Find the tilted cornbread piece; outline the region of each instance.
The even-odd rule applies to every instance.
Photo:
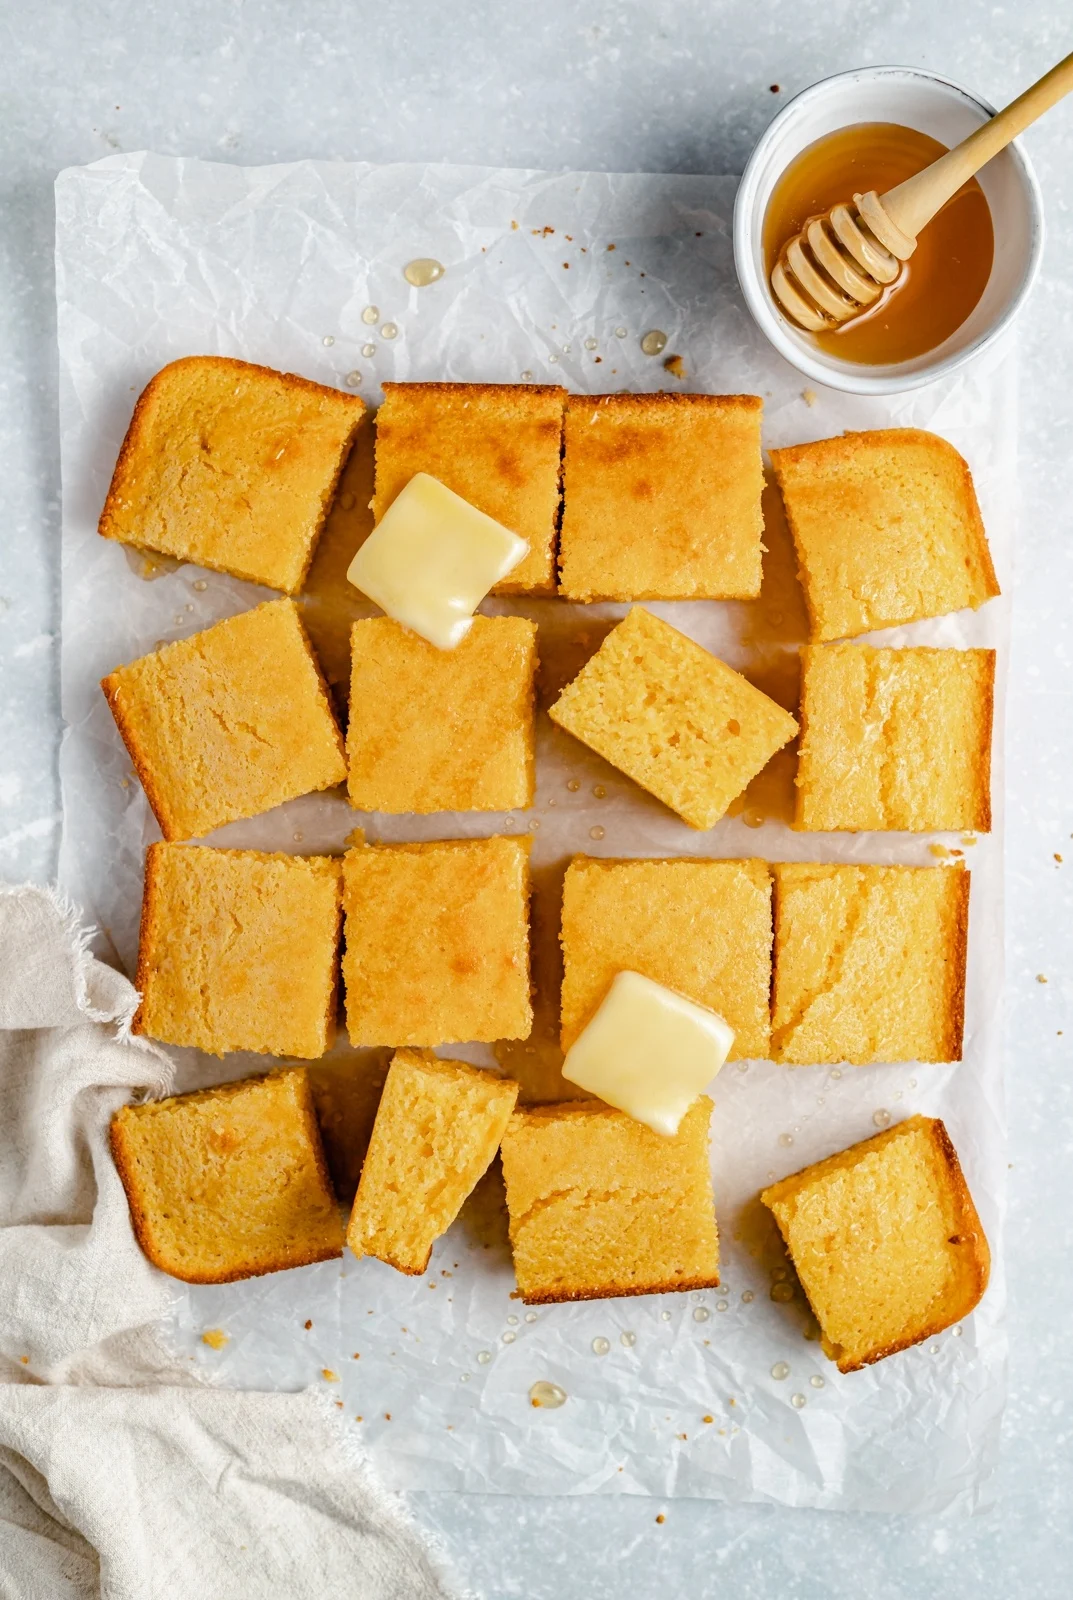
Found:
[[[752,684],[686,636],[642,607],[632,608],[548,711],[551,719],[633,779],[700,831],[712,827],[772,756],[798,733],[796,720]]]
[[[529,543],[529,553],[494,592],[499,593],[553,593],[555,589],[555,556],[560,500],[561,440],[566,391],[557,386],[388,382],[383,385],[385,397],[376,417],[376,470],[373,509],[377,523],[405,485],[417,472],[426,472]]]
[[[876,649],[861,644],[815,646],[804,650],[801,713],[802,732],[797,780],[796,827],[808,830],[990,830],[990,769],[995,651],[979,649]]]
[[[922,1062],[959,1061],[962,1047],[970,875],[962,869],[775,863],[775,962],[772,1027],[772,1057],[787,1064]]]
[[[192,356],[168,364],[151,380],[139,398],[119,456],[99,523],[100,535],[292,593],[300,590],[343,463],[366,412],[361,398],[263,367],[217,356]]]
[[[596,1102],[549,1105],[514,1112],[503,1137],[502,1156],[513,1256],[520,1298],[532,1304],[718,1287],[718,1238],[708,1154],[708,1131],[712,1102],[702,1095],[684,1115],[676,1136],[664,1137],[625,1114]]]
[[[764,1058],[769,1054],[772,934],[771,873],[767,863],[756,860],[599,860],[581,856],[573,858],[565,874],[562,919],[563,968],[561,1042],[567,1051],[602,1002],[617,972],[635,971],[720,1014],[736,1033],[729,1059]]]
[[[907,428],[852,433],[810,444],[770,451],[794,541],[814,640],[827,641],[981,605],[999,592],[969,468],[954,447],[936,434]]]
[[[282,599],[259,606],[115,670],[101,685],[165,840],[196,838],[227,822],[256,815],[289,800],[346,780],[344,747],[327,690],[292,599]]]
[[[942,1121],[918,1115],[774,1184],[760,1195],[775,1217],[805,1293],[821,1328],[823,1349],[843,1373],[854,1371],[935,1335],[971,1313],[988,1287],[990,1251],[955,1151]]]
[[[753,598],[760,594],[763,521],[761,435],[762,400],[757,396],[689,394],[615,394],[569,397],[564,430],[564,506],[561,539],[560,592],[579,601],[696,598]]]
[[[418,1275],[426,1271],[434,1242],[451,1226],[465,1201],[493,1160],[518,1097],[518,1084],[462,1063],[439,1059],[429,1053],[401,1049],[392,1059],[347,1231],[347,1242],[356,1256],[371,1255],[405,1273]]]
[[[193,1046],[215,1055],[241,1050],[311,1059],[321,1056],[332,1042],[335,1025],[340,920],[340,861],[333,859],[156,843],[147,852],[136,985],[142,997],[132,1030],[173,1045]]]
[[[144,1253],[161,1270],[190,1283],[221,1283],[308,1264],[341,1255],[344,1226],[330,1186],[305,1068],[297,1068],[158,1101],[122,1107],[111,1121],[111,1149],[128,1198],[135,1234]]]
[[[465,639],[451,651],[441,650],[389,617],[356,622],[352,631],[352,668],[347,746],[350,802],[361,810],[391,813],[431,813],[441,811],[494,811],[530,807],[534,794],[534,681],[536,669],[536,624],[521,617],[477,617]]]
[[[344,857],[345,950],[343,964],[348,1034],[354,1046],[387,1044],[417,1046],[527,1038],[532,1026],[529,974],[529,840],[495,836],[483,839],[394,845],[361,845]]]

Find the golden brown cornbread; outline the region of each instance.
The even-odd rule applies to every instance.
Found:
[[[795,827],[808,830],[990,830],[990,767],[995,651],[979,649],[877,649],[863,645],[843,644],[810,647],[804,651]]]
[[[377,523],[415,473],[426,472],[529,543],[529,553],[493,593],[551,594],[555,589],[555,560],[560,498],[561,444],[565,391],[557,386],[388,382],[383,385],[385,397],[376,417],[376,472],[373,511]]]
[[[531,806],[534,795],[534,681],[536,669],[536,624],[522,617],[476,617],[469,633],[454,650],[443,651],[391,618],[357,621],[352,630],[352,671],[347,745],[350,803],[362,810],[395,813],[430,813],[440,811],[500,811]]]
[[[270,369],[218,356],[191,356],[168,364],[151,380],[139,398],[118,459],[99,523],[100,535],[292,593],[301,588],[339,473],[366,410],[361,398]]]
[[[308,1065],[308,1075],[328,1168],[336,1195],[348,1208],[352,1204],[371,1135],[390,1060],[388,1051],[376,1050],[329,1055]]]
[[[843,1373],[853,1371],[938,1334],[973,1311],[988,1286],[990,1251],[955,1152],[942,1121],[915,1115],[880,1134],[782,1180],[763,1192],[760,1200],[773,1212],[804,1290],[821,1327],[823,1348]]]
[[[349,851],[344,859],[345,949],[343,963],[348,1031],[353,1045],[393,1044],[419,1046],[528,1037],[532,1024],[529,979],[529,840],[495,836],[483,839],[395,845],[363,845]]]
[[[510,1237],[520,1298],[531,1304],[718,1287],[718,1239],[708,1156],[708,1129],[713,1102],[702,1096],[689,1108],[674,1138],[663,1137],[623,1113],[594,1101],[524,1109],[513,1113],[503,1137],[502,1160],[510,1222]]]
[[[340,1256],[344,1227],[330,1186],[305,1068],[295,1068],[214,1088],[120,1109],[111,1122],[111,1149],[129,1201],[134,1230],[145,1255],[161,1270],[190,1283],[223,1283]]]
[[[677,813],[694,829],[711,828],[773,754],[795,736],[798,724],[788,712],[699,645],[642,607],[633,607],[548,710],[553,721],[586,744]]]
[[[775,961],[772,1026],[772,1058],[790,1064],[958,1061],[961,1057],[970,875],[962,869],[775,863]]]
[[[420,1275],[427,1269],[434,1241],[450,1228],[465,1201],[493,1160],[518,1096],[518,1084],[460,1062],[439,1059],[429,1053],[401,1049],[393,1056],[347,1230],[347,1242],[356,1256],[371,1255],[407,1274]]]
[[[334,859],[156,843],[147,852],[136,985],[142,997],[132,1030],[173,1045],[193,1046],[215,1055],[241,1050],[311,1059],[324,1054],[334,1036],[340,920],[340,863]]]
[[[560,593],[579,601],[696,598],[755,598],[761,590],[762,516],[761,398],[747,395],[667,394],[614,394],[569,397],[564,430],[564,505],[560,552]]]
[[[772,921],[770,868],[763,861],[657,860],[598,860],[582,856],[573,858],[565,875],[562,916],[563,976],[561,1030],[562,1050],[567,1051],[601,1004],[616,973],[626,970],[637,972],[721,1014],[736,1033],[730,1059],[766,1058],[769,1052]]]
[[[343,743],[324,683],[292,600],[282,599],[257,607],[115,670],[100,684],[165,839],[178,840],[202,836],[224,823],[256,815],[285,801],[342,782],[347,775]]]
[[[908,428],[861,432],[770,452],[794,539],[814,640],[827,641],[981,605],[999,592],[969,468],[954,447],[934,433]]]

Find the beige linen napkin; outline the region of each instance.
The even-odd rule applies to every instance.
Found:
[[[376,1482],[325,1402],[316,1394],[237,1393],[208,1387],[173,1363],[155,1330],[176,1288],[141,1255],[133,1236],[124,1193],[107,1148],[110,1115],[130,1096],[167,1092],[172,1068],[163,1052],[128,1033],[138,996],[125,978],[90,957],[73,913],[49,890],[0,887],[0,1600],[157,1600],[279,1600],[446,1600],[451,1593],[421,1537]]]

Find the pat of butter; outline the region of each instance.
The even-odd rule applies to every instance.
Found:
[[[346,578],[388,614],[442,649],[454,649],[470,630],[476,608],[492,587],[510,572],[528,552],[528,543],[428,474],[418,472],[402,490],[352,560]]]
[[[685,1112],[723,1066],[733,1043],[734,1032],[720,1015],[637,973],[628,971],[617,973],[601,1006],[567,1053],[562,1076],[663,1135],[674,1136]]]

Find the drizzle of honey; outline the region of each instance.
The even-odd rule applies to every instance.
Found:
[[[993,226],[989,205],[976,179],[971,179],[923,229],[895,293],[881,299],[879,307],[840,329],[805,335],[828,354],[849,362],[877,365],[906,361],[936,348],[964,322],[979,301],[989,278],[994,254]],[[880,195],[924,168],[947,151],[945,146],[923,133],[894,123],[861,123],[839,130],[811,144],[791,163],[775,186],[765,215],[763,244],[768,278],[784,245],[813,217],[827,213],[837,203],[851,201],[854,194],[874,189]]]

